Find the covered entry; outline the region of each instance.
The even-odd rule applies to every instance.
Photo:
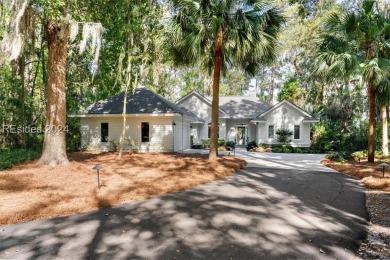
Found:
[[[246,125],[236,125],[236,144],[239,145],[246,145],[248,141],[248,126]]]

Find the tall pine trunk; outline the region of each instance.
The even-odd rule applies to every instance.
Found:
[[[375,88],[374,84],[372,80],[371,79],[368,83],[368,97],[369,115],[369,119],[368,140],[368,162],[374,162],[375,156],[375,127],[376,123],[375,118],[376,114],[375,107]]]
[[[386,102],[383,102],[381,105],[381,111],[382,129],[382,154],[383,156],[387,156],[389,155],[388,144],[388,132],[387,113],[387,106]]]
[[[220,85],[221,71],[223,55],[223,40],[224,32],[222,28],[221,28],[216,37],[214,49],[214,61],[213,84],[212,102],[211,125],[210,142],[209,161],[216,161],[218,156],[218,134],[219,112],[219,89]]]
[[[41,157],[38,163],[49,165],[61,165],[69,163],[66,153],[66,137],[65,133],[66,121],[66,66],[68,46],[69,26],[59,21],[49,20],[45,28],[46,32],[48,48],[48,73],[47,96],[46,125],[42,156]]]

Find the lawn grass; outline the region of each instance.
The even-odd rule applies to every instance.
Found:
[[[138,154],[126,154],[119,160],[116,153],[104,153],[98,154],[79,152],[69,154],[68,157],[70,161],[69,165],[53,167],[38,164],[34,161],[29,161],[0,172],[0,224],[7,224],[82,212],[110,206],[129,201],[139,200],[172,192],[184,190],[194,186],[228,176],[244,166],[246,162],[239,158],[231,156],[220,157],[217,162],[209,162],[206,155],[189,155],[173,153],[169,154],[152,153]],[[96,171],[92,169],[95,164],[100,164],[103,168],[100,172],[100,180],[101,188],[97,188],[97,176]]]
[[[40,151],[38,151],[30,149],[0,149],[0,170],[3,170],[8,168],[12,166],[27,160],[31,160],[35,159],[40,155]]]

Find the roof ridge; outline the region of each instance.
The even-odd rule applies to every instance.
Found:
[[[183,110],[178,106],[177,106],[173,103],[168,100],[159,94],[149,88],[145,86],[144,86],[141,88],[151,92],[153,94],[159,99],[172,109],[175,110],[179,110],[183,115]]]

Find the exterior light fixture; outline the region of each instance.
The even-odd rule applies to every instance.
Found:
[[[101,165],[97,164],[91,169],[93,169],[97,171],[97,177],[98,187],[100,190],[100,185],[99,170],[101,170],[103,167]]]
[[[389,167],[389,165],[385,163],[382,163],[377,166],[382,167],[383,177],[385,176],[385,172],[387,167]]]

